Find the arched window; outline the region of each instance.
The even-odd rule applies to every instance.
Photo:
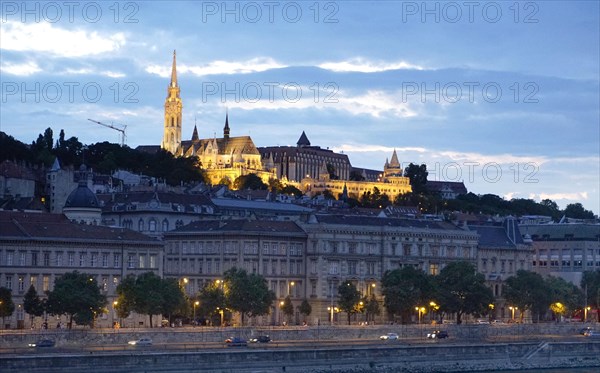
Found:
[[[156,220],[153,218],[152,217],[149,221],[149,231],[151,232],[155,232],[157,227],[156,226]]]
[[[141,218],[138,222],[138,231],[142,232],[144,229],[144,223],[142,219]]]
[[[165,232],[169,230],[169,223],[167,219],[164,219],[162,222],[162,231]]]

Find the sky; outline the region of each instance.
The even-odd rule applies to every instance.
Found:
[[[598,1],[476,1],[466,2],[408,1],[253,1],[38,2],[2,1],[0,12],[0,130],[28,144],[50,126],[56,135],[63,128],[67,137],[76,136],[82,143],[120,142],[119,132],[91,123],[87,118],[125,128],[127,146],[158,145],[162,140],[164,107],[174,49],[177,53],[177,71],[183,106],[183,140],[190,139],[196,123],[201,138],[222,137],[225,115],[228,111],[232,136],[250,135],[257,146],[295,145],[304,130],[312,144],[347,154],[353,166],[380,170],[395,148],[402,164],[427,164],[430,180],[463,181],[468,190],[478,194],[492,193],[507,198],[553,199],[561,208],[576,202],[600,214],[600,6]]]

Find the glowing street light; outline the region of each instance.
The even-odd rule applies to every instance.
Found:
[[[195,301],[193,305],[193,325],[195,328],[196,324],[196,308],[200,303],[199,301]]]
[[[514,322],[515,318],[515,310],[519,309],[518,308],[518,307],[509,306],[508,308],[511,310],[512,314],[512,319]]]
[[[421,315],[426,311],[425,307],[415,307],[415,309],[418,313],[418,323],[421,324]]]
[[[218,312],[220,315],[220,324],[221,328],[223,326],[224,318],[224,310],[219,307],[216,308]]]
[[[292,287],[296,284],[294,283],[296,282],[292,281],[288,283],[287,290],[287,295],[290,296],[290,287]]]

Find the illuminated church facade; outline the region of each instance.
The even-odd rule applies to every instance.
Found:
[[[271,179],[278,179],[284,184],[293,185],[309,195],[313,195],[329,189],[334,195],[345,194],[359,197],[362,193],[371,192],[375,186],[392,199],[398,195],[410,192],[411,188],[408,178],[402,175],[402,168],[394,150],[391,162],[386,161],[384,169],[377,181],[355,181],[349,180],[351,165],[346,155],[312,146],[303,132],[296,148],[284,147],[269,147],[258,149],[250,136],[232,137],[227,112],[223,132],[223,136],[203,139],[199,138],[196,124],[190,140],[182,140],[182,119],[183,105],[177,80],[176,55],[174,50],[171,73],[171,77],[164,106],[164,130],[161,148],[176,156],[197,157],[199,166],[205,171],[210,183],[214,185],[228,181],[230,185],[237,177],[253,173],[261,178],[266,183]],[[338,173],[338,179],[331,180],[327,168],[328,164],[333,166]]]

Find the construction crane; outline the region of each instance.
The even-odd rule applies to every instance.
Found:
[[[126,132],[126,125],[118,125],[122,127],[121,128],[117,127],[113,124],[107,124],[94,120],[88,118],[89,121],[93,122],[106,127],[110,128],[119,132],[120,132],[121,136],[121,146],[125,146]]]

